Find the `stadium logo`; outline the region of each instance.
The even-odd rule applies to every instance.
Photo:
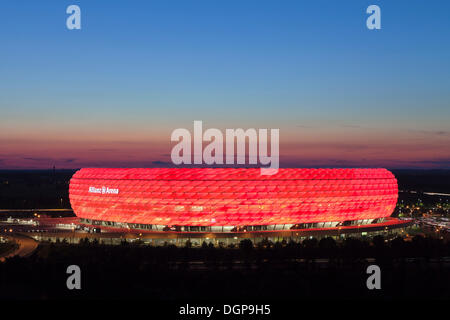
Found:
[[[97,187],[90,186],[89,189],[89,193],[104,194],[119,194],[119,189],[111,188],[103,186],[100,188],[95,188]]]
[[[261,165],[261,175],[272,175],[277,173],[279,166],[279,129],[270,129],[270,138],[268,135],[268,129],[259,129],[258,131],[252,128],[246,130],[240,129],[225,129],[225,147],[224,144],[224,136],[219,129],[210,128],[203,132],[202,121],[194,121],[194,129],[193,142],[189,130],[183,128],[179,128],[173,131],[171,135],[171,141],[180,142],[174,146],[171,153],[172,162],[176,165],[187,164],[192,164],[192,144],[193,146],[193,164],[220,165],[231,165],[238,164]],[[270,156],[268,153],[268,148],[269,138],[270,140]],[[208,142],[210,143],[203,148],[203,142]],[[247,145],[249,150],[248,155],[246,153]]]

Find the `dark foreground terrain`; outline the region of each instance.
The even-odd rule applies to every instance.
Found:
[[[29,258],[11,258],[0,264],[0,299],[50,299],[97,298],[148,299],[153,301],[208,301],[253,300],[346,299],[450,299],[450,243],[441,240],[417,236],[407,242],[399,238],[386,243],[382,237],[375,237],[372,242],[353,239],[337,244],[330,237],[319,242],[314,239],[306,240],[302,243],[263,243],[254,248],[249,240],[243,240],[238,248],[216,248],[205,245],[201,248],[153,247],[127,243],[117,246],[109,246],[96,243],[85,243],[78,245],[43,243]],[[80,266],[82,274],[82,289],[70,291],[66,288],[67,267],[74,264]],[[367,277],[366,268],[372,264],[378,264],[381,269],[382,290],[368,290],[366,284]]]
[[[306,240],[302,243],[263,243],[255,247],[247,241],[241,242],[240,248],[216,248],[205,245],[201,248],[152,247],[127,243],[117,246],[111,246],[86,242],[80,245],[40,243],[38,249],[27,258],[13,257],[0,264],[0,300],[47,299],[102,299],[109,298],[183,302],[194,301],[282,301],[354,299],[366,300],[377,299],[450,299],[450,245],[447,239],[416,237],[407,242],[399,238],[388,242],[376,237],[373,241],[350,239],[338,244],[331,239]],[[67,186],[74,170],[0,171],[0,209],[47,209],[70,208]],[[420,217],[426,213],[433,212],[443,217],[448,217],[449,211],[448,197],[426,195],[422,192],[450,193],[450,170],[393,170],[399,182],[399,204],[394,214],[410,217]],[[367,290],[366,281],[369,276],[366,272],[367,267],[373,263],[381,267],[381,290]],[[66,270],[69,265],[78,265],[81,269],[81,290],[68,290],[66,284],[68,276]],[[4,213],[0,219],[6,218],[11,213]],[[11,250],[7,245],[3,245],[2,250]]]

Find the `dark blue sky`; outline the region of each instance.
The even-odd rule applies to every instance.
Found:
[[[123,164],[138,165],[147,161],[149,153],[157,160],[163,160],[170,149],[170,132],[177,127],[191,128],[193,120],[203,120],[206,126],[224,128],[279,128],[287,162],[306,164],[320,158],[325,166],[333,161],[347,161],[349,165],[367,166],[428,167],[433,163],[432,167],[450,167],[450,40],[450,2],[445,1],[179,1],[26,1],[2,1],[0,8],[0,148],[0,167],[45,167],[62,159],[73,159],[64,166]],[[66,7],[71,4],[80,5],[82,13],[82,31],[66,30]],[[374,3],[381,7],[382,29],[373,31],[366,29],[366,7]],[[125,152],[121,144],[138,146]],[[111,150],[99,154],[85,150]],[[123,153],[135,155],[129,160]],[[77,151],[67,150],[69,144]]]

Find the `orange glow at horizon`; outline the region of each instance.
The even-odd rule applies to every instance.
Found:
[[[343,167],[436,168],[450,168],[450,135],[445,132],[414,132],[406,130],[365,130],[352,128],[346,129],[324,129],[310,130],[295,128],[280,129],[280,167],[318,167]],[[50,168],[54,165],[59,168],[102,167],[144,167],[171,166],[170,152],[176,143],[170,141],[171,128],[165,129],[160,128],[142,132],[138,130],[121,130],[115,133],[111,130],[100,132],[86,130],[76,135],[69,131],[59,134],[45,132],[30,134],[25,131],[18,132],[0,140],[0,169],[40,169]]]

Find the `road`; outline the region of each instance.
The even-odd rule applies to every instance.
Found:
[[[12,252],[10,252],[3,256],[0,256],[0,262],[2,262],[7,258],[15,256],[25,257],[29,255],[37,248],[38,244],[38,242],[31,238],[20,234],[9,234],[7,235],[2,235],[3,237],[14,241],[18,244],[18,248]]]

